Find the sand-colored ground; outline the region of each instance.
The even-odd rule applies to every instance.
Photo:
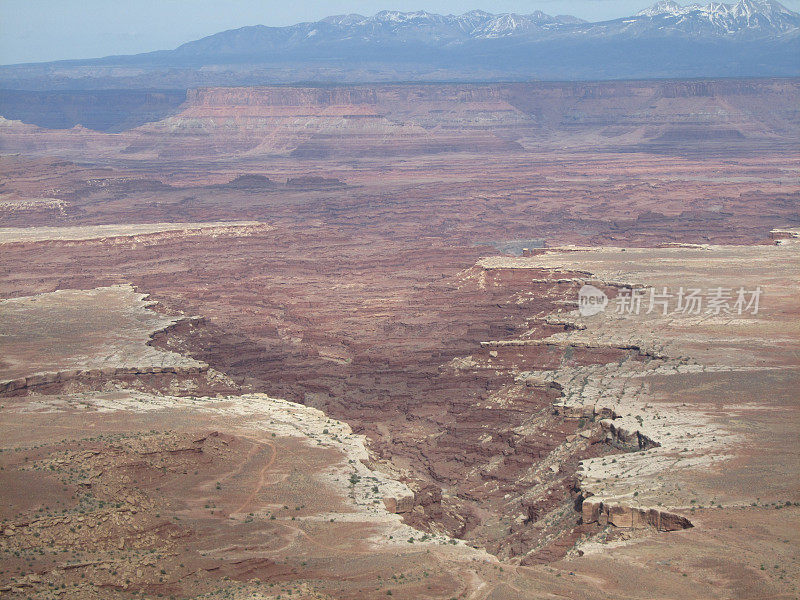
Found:
[[[603,519],[603,507],[623,506],[606,512],[604,531],[628,531],[617,541],[604,543],[604,533],[585,540],[562,562],[523,568],[444,537],[413,530],[390,511],[415,500],[408,488],[375,470],[362,436],[318,410],[256,394],[204,397],[146,393],[121,388],[90,392],[6,397],[2,410],[3,474],[8,482],[1,542],[6,569],[5,589],[14,597],[51,597],[54,588],[78,598],[125,597],[130,591],[217,597],[233,592],[273,598],[290,591],[299,597],[363,598],[388,593],[405,598],[521,598],[544,597],[621,598],[645,592],[648,598],[725,597],[734,589],[746,596],[790,597],[797,578],[795,515],[796,462],[785,455],[796,432],[796,406],[783,374],[791,367],[749,370],[736,359],[729,365],[702,365],[703,356],[663,356],[608,365],[564,368],[547,373],[520,372],[520,379],[543,377],[562,384],[567,402],[557,402],[561,409],[608,408],[621,417],[602,421],[608,433],[627,436],[637,416],[646,416],[636,429],[661,446],[584,462],[580,482],[585,494],[584,519]],[[126,327],[149,340],[159,318],[130,287],[118,286],[82,292],[64,292],[17,299],[31,323],[46,323],[67,306],[81,305],[87,314],[113,308],[139,316]],[[591,331],[609,328],[623,335],[611,312],[541,342],[576,346],[612,344]],[[690,520],[691,528],[657,534],[660,525],[630,517],[639,507],[663,511],[665,525],[677,516]],[[537,256],[511,265],[484,261],[476,269],[488,287],[495,273],[542,267]],[[643,272],[651,260],[661,273],[680,278],[653,249],[654,259],[643,250],[635,262]],[[775,305],[761,317],[767,324],[791,311],[791,305]],[[68,362],[82,356],[81,345],[63,346],[58,361]],[[772,394],[767,402],[742,377],[769,383]],[[79,321],[61,318],[67,339],[79,339]],[[719,328],[694,328],[711,345]],[[596,250],[617,274],[627,268],[607,257],[606,250]],[[579,403],[570,395],[577,376],[584,378]],[[585,253],[571,253],[576,262],[558,266],[576,272]],[[741,256],[752,248],[719,249],[726,256]],[[767,282],[774,292],[783,280],[776,270]],[[794,253],[792,244],[755,249]],[[707,389],[716,389],[724,400],[708,399]],[[625,326],[642,334],[631,314]],[[106,322],[93,328],[113,338]],[[749,286],[759,275],[753,268],[744,283]],[[46,344],[29,350],[49,356]],[[749,348],[761,339],[753,328]],[[676,249],[689,255],[702,249]],[[735,404],[726,400],[735,391]]]
[[[62,382],[83,376],[188,371],[195,372],[206,367],[203,363],[175,353],[157,349],[147,344],[153,334],[176,324],[181,318],[167,317],[148,309],[147,295],[139,293],[129,285],[118,285],[88,290],[64,290],[32,296],[7,299],[0,302],[0,343],[2,350],[0,361],[0,387],[9,391],[51,383]]]
[[[0,244],[22,242],[61,241],[68,241],[127,237],[132,237],[165,232],[179,232],[191,234],[201,233],[205,235],[212,235],[226,233],[235,228],[249,228],[262,226],[262,224],[254,221],[234,221],[230,222],[184,223],[155,223],[52,227],[12,227],[0,228]]]
[[[1,245],[0,282],[4,323],[0,369],[15,370],[15,385],[0,391],[0,588],[12,598],[370,598],[488,599],[523,598],[796,598],[798,594],[797,383],[797,275],[798,177],[794,106],[777,81],[765,95],[756,81],[743,83],[733,116],[705,86],[666,84],[671,98],[592,98],[579,85],[566,109],[556,97],[543,113],[527,103],[524,85],[510,108],[414,98],[392,114],[312,111],[306,122],[289,89],[281,109],[247,110],[249,90],[222,90],[209,106],[122,134],[48,130],[5,122],[0,160],[0,225],[32,237]],[[622,281],[642,286],[763,287],[759,315],[614,315]],[[611,311],[586,319],[573,314],[580,286],[587,280],[609,295]],[[568,245],[537,256],[493,262],[499,253]],[[58,237],[76,227],[84,240]],[[622,97],[636,88],[620,82]]]
[[[682,560],[720,569],[710,577],[729,580],[747,561],[759,556],[755,538],[728,541],[731,533],[718,530],[746,528],[772,510],[769,527],[763,521],[759,544],[771,544],[769,568],[785,573],[786,588],[776,597],[791,597],[797,591],[796,547],[790,538],[798,532],[792,516],[800,497],[800,457],[796,440],[800,419],[798,400],[800,342],[797,285],[800,280],[800,244],[789,238],[780,244],[750,247],[708,246],[655,249],[633,248],[567,248],[550,250],[529,258],[490,258],[480,261],[477,276],[488,286],[504,271],[545,270],[556,275],[581,273],[575,281],[604,289],[610,298],[604,311],[586,315],[572,308],[549,315],[547,322],[568,325],[566,330],[541,339],[507,342],[571,347],[635,348],[640,355],[615,363],[567,367],[551,371],[521,372],[520,379],[557,384],[561,395],[555,406],[569,418],[598,421],[606,436],[634,446],[631,453],[582,461],[579,477],[585,499],[582,508],[584,521],[630,528],[687,529],[612,550],[594,540],[578,546],[587,556],[568,561],[581,570],[605,563],[617,570],[655,548],[680,548]],[[677,296],[679,288],[700,290],[705,303],[696,314],[679,310],[677,297],[650,310],[648,299],[653,288],[659,301],[665,300],[664,288]],[[739,312],[736,302],[740,287],[749,292],[761,288],[760,305]],[[633,308],[627,299],[631,289],[643,291],[641,310]],[[723,306],[708,302],[720,287],[732,296]],[[729,543],[740,550],[725,558]],[[746,578],[740,577],[735,584],[748,589]],[[571,305],[579,303],[577,289]]]

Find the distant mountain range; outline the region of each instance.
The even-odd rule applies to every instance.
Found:
[[[326,82],[416,80],[591,79],[746,76],[800,76],[800,15],[773,0],[740,0],[734,4],[683,5],[664,0],[630,17],[592,23],[570,16],[551,16],[539,11],[524,15],[472,11],[461,15],[384,11],[373,16],[345,15],[284,27],[250,26],[218,33],[167,51],[98,59],[0,67],[0,87],[22,89],[124,87],[189,87],[199,85],[247,85],[304,81]]]

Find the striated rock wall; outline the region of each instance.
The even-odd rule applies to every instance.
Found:
[[[794,362],[789,358],[796,353],[797,335],[794,293],[798,263],[793,228],[773,229],[773,235],[787,234],[779,244],[747,247],[707,245],[658,249],[560,248],[526,258],[488,258],[478,263],[493,275],[495,270],[549,269],[570,273],[581,267],[590,274],[586,281],[603,287],[613,300],[620,287],[703,285],[733,290],[735,285],[762,290],[765,298],[758,314],[737,314],[731,309],[716,316],[711,309],[696,317],[678,313],[629,314],[612,308],[589,317],[572,310],[554,321],[573,325],[541,342],[576,347],[636,348],[641,357],[600,365],[565,366],[553,371],[524,373],[518,379],[559,389],[562,397],[554,404],[557,412],[568,419],[599,420],[606,441],[628,452],[612,458],[599,457],[581,461],[578,474],[583,523],[627,529],[653,528],[664,532],[692,527],[696,510],[706,505],[724,510],[763,503],[764,487],[747,484],[748,477],[764,477],[764,461],[773,460],[772,470],[785,460],[783,453],[772,448],[792,445],[788,440],[776,445],[773,435],[780,428],[763,414],[781,410],[783,398],[794,397]],[[769,382],[772,396],[764,398],[764,382]],[[769,442],[761,442],[765,430],[772,430]],[[741,479],[725,475],[735,471]]]
[[[88,290],[64,290],[32,296],[6,299],[0,302],[0,328],[3,332],[3,360],[0,366],[0,393],[62,382],[82,377],[87,378],[113,377],[119,375],[173,373],[198,373],[207,369],[207,364],[173,352],[160,350],[149,345],[152,335],[178,323],[183,317],[167,317],[149,309],[150,303],[130,285],[116,285]]]
[[[685,517],[668,511],[652,508],[642,508],[616,503],[609,503],[598,500],[585,499],[582,503],[582,521],[586,524],[598,523],[601,527],[609,524],[619,528],[629,528],[636,529],[652,527],[660,531],[674,531],[693,527],[692,523]]]
[[[400,84],[396,85],[229,87],[191,89],[186,94],[186,100],[179,108],[149,113],[153,118],[137,121],[137,109],[122,102],[119,111],[131,111],[129,117],[119,117],[121,136],[104,135],[80,128],[56,132],[31,128],[28,123],[53,127],[46,104],[33,103],[24,114],[0,103],[0,117],[21,118],[25,122],[4,121],[4,139],[0,148],[7,152],[49,152],[90,148],[131,159],[275,155],[312,159],[435,154],[451,152],[535,150],[543,144],[583,148],[588,143],[598,147],[687,152],[686,141],[698,146],[698,151],[711,152],[718,149],[790,147],[800,134],[800,118],[795,107],[800,103],[800,80],[794,79],[750,80],[573,82],[545,82],[506,84]],[[83,125],[80,109],[74,118],[56,125]],[[84,111],[92,107],[92,97],[75,96],[74,103],[88,103]]]
[[[259,106],[326,106],[348,104],[385,104],[395,102],[495,102],[503,100],[502,85],[472,85],[442,84],[440,85],[395,85],[316,87],[270,86],[264,87],[214,87],[189,90],[186,97],[186,106],[252,105]]]

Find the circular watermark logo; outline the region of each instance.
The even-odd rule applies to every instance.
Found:
[[[607,295],[601,290],[594,286],[586,284],[579,289],[578,309],[581,316],[591,316],[604,311],[609,301]]]

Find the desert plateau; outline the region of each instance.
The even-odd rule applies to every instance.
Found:
[[[19,84],[0,68],[0,362],[0,597],[12,599],[425,599],[429,600],[614,599],[791,599],[800,597],[800,83],[796,76],[459,81],[372,81],[177,86],[130,85],[62,86],[66,65],[49,90]]]

